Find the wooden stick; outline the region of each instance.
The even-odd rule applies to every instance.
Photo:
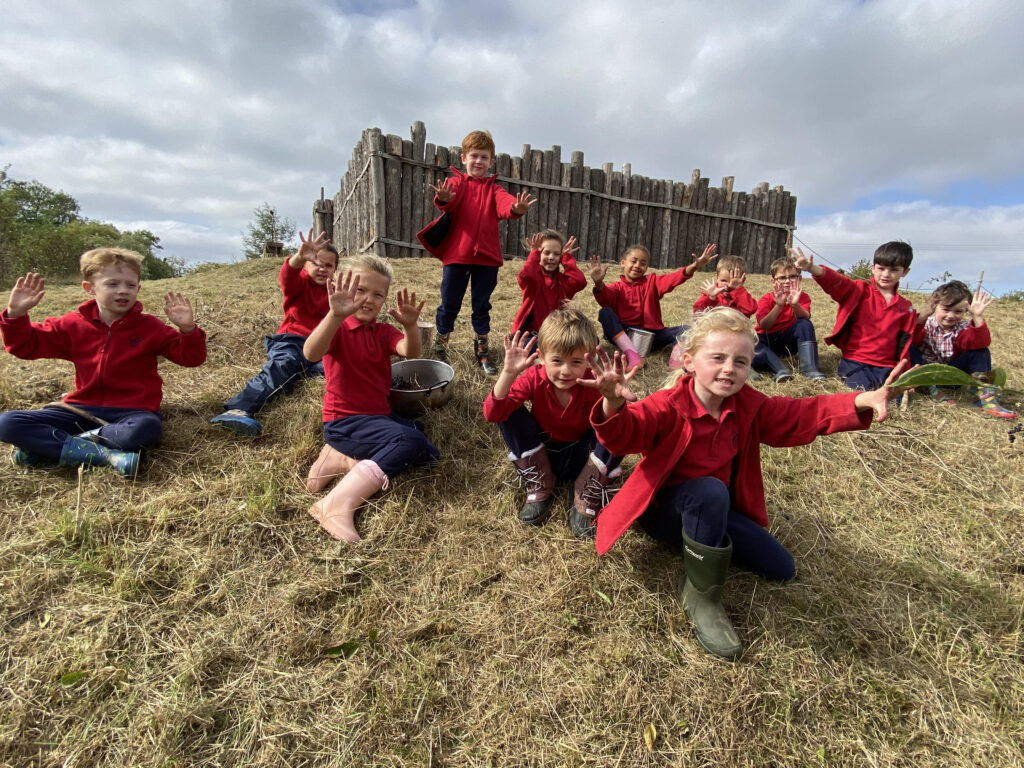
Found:
[[[979,275],[979,277],[975,293],[978,293],[981,289],[984,273],[983,269]]]

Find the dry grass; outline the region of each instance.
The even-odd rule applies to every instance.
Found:
[[[567,534],[564,500],[547,526],[525,531],[514,518],[519,499],[498,433],[479,414],[489,381],[469,366],[470,334],[464,317],[454,337],[459,388],[447,407],[428,418],[428,432],[443,452],[439,468],[405,473],[360,516],[363,544],[343,547],[321,533],[304,512],[312,500],[299,482],[319,449],[320,382],[309,383],[264,412],[265,436],[248,442],[206,425],[208,419],[262,362],[261,337],[279,322],[275,264],[260,261],[214,268],[172,283],[192,297],[210,337],[210,360],[201,370],[165,366],[166,438],[132,485],[105,471],[26,471],[0,466],[5,511],[0,519],[0,764],[15,766],[450,765],[735,766],[1024,766],[1022,441],[1008,442],[1007,425],[962,408],[941,408],[922,398],[872,431],[821,439],[809,448],[764,451],[772,528],[798,559],[798,578],[782,587],[737,572],[729,581],[725,603],[750,648],[737,665],[716,662],[697,648],[674,594],[682,576],[679,558],[633,532],[602,559]],[[0,359],[0,409],[34,407],[67,391],[71,369],[59,361],[22,362],[4,354]],[[1017,386],[1024,378],[1024,306],[998,303],[990,310],[997,358]],[[398,285],[414,285],[435,306],[440,276],[437,261],[397,263]],[[506,328],[518,304],[514,261],[504,267],[495,300],[495,327]],[[77,288],[51,289],[35,317],[64,312],[80,300]],[[671,295],[665,320],[681,323],[698,290],[695,280]],[[767,391],[805,394],[842,387],[835,381],[758,385]],[[830,328],[835,308],[811,283],[819,331]],[[667,356],[663,352],[641,377],[646,392],[659,386]],[[168,283],[144,285],[142,299],[152,310]],[[823,349],[823,369],[834,372],[838,357]],[[648,723],[658,731],[651,750],[642,737]],[[767,289],[766,278],[750,277],[755,296]],[[1005,404],[1020,408],[1020,392],[1010,391]]]

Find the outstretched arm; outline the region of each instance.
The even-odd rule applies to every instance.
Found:
[[[45,294],[45,287],[43,278],[37,273],[28,273],[23,277],[19,277],[11,291],[6,311],[9,318],[13,319],[25,315],[40,302]]]
[[[717,244],[709,243],[705,248],[701,255],[692,254],[692,263],[683,268],[687,278],[691,277],[717,256]]]
[[[516,201],[511,208],[512,213],[522,217],[537,201],[535,197],[525,190],[520,192],[516,196]]]
[[[507,396],[516,378],[532,366],[537,357],[535,349],[536,337],[531,337],[527,334],[517,331],[512,337],[504,336],[503,341],[505,353],[503,368],[492,390],[493,398],[502,399]]]
[[[789,253],[793,258],[797,267],[803,271],[808,272],[814,276],[819,276],[824,273],[821,265],[815,265],[813,261],[813,256],[806,256],[803,252],[801,248],[789,249]]]
[[[858,393],[854,402],[857,410],[862,411],[870,409],[874,411],[874,421],[883,422],[887,416],[887,408],[889,400],[896,397],[904,392],[906,388],[897,388],[890,386],[910,365],[910,360],[904,359],[899,362],[890,373],[882,387],[876,390]]]

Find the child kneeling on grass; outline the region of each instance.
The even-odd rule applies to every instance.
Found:
[[[329,312],[307,338],[302,353],[309,362],[324,361],[326,383],[323,412],[325,446],[310,472],[306,487],[313,492],[322,489],[335,476],[345,474],[327,496],[310,507],[309,512],[334,538],[353,543],[361,541],[354,524],[354,513],[362,503],[387,486],[391,479],[411,466],[435,462],[440,457],[436,447],[423,434],[422,425],[391,414],[388,397],[391,386],[391,354],[414,358],[421,353],[421,339],[417,321],[425,302],[416,303],[416,295],[403,289],[396,293],[397,307],[387,312],[404,328],[404,333],[393,326],[376,322],[393,280],[393,269],[385,260],[365,253],[348,259],[350,269],[340,280],[328,279]]]
[[[909,357],[914,364],[939,363],[953,366],[975,377],[979,383],[970,387],[970,405],[989,415],[1010,419],[1016,418],[1016,413],[1002,407],[996,400],[996,387],[991,385],[992,360],[990,350],[991,334],[982,314],[992,301],[992,297],[978,289],[973,294],[965,283],[954,280],[941,285],[933,291],[919,317]],[[928,393],[939,402],[952,405],[953,400],[932,385]]]
[[[665,542],[682,542],[686,577],[681,596],[684,607],[693,622],[698,643],[710,653],[729,660],[739,657],[743,647],[720,602],[729,563],[772,580],[786,582],[796,574],[793,556],[768,531],[759,444],[786,447],[808,444],[820,435],[869,427],[873,411],[879,422],[886,417],[888,399],[896,393],[889,385],[908,364],[899,362],[881,389],[804,398],[769,397],[746,385],[757,343],[752,322],[734,309],[720,307],[697,316],[683,340],[685,370],[671,374],[665,388],[636,403],[627,386],[631,377],[618,354],[612,361],[602,352],[600,362],[594,361],[595,386],[604,397],[592,410],[591,420],[599,440],[617,454],[642,453],[642,460],[597,520],[596,550],[602,555],[636,519],[650,536]]]
[[[582,386],[590,375],[586,359],[598,346],[597,332],[592,322],[576,307],[569,305],[550,313],[540,327],[537,338],[538,352],[532,352],[534,340],[519,334],[505,338],[505,359],[503,369],[483,406],[485,420],[497,423],[517,472],[525,481],[528,497],[518,516],[523,524],[538,525],[547,520],[553,490],[557,482],[573,481],[573,505],[568,514],[569,527],[577,538],[594,538],[594,519],[605,503],[607,487],[621,474],[621,457],[613,456],[597,440],[589,422],[589,412],[601,398],[600,391]],[[538,357],[542,365],[532,365]]]
[[[559,231],[547,229],[532,235],[527,241],[530,253],[517,278],[523,297],[522,304],[513,321],[512,333],[522,332],[524,338],[537,333],[541,325],[550,313],[575,296],[586,284],[586,278],[579,268],[573,255],[578,249],[575,237],[570,237],[568,242]]]
[[[14,444],[13,462],[20,467],[52,462],[65,466],[107,465],[126,478],[137,474],[141,448],[156,443],[162,435],[162,380],[158,372],[159,356],[186,367],[200,366],[206,359],[206,335],[195,323],[190,301],[178,292],[165,295],[165,312],[177,331],[155,316],[142,313],[142,304],[137,301],[143,255],[123,248],[97,248],[84,253],[80,259],[83,288],[92,298],[79,306],[77,310],[39,324],[30,322],[28,313],[44,298],[44,281],[36,272],[17,279],[0,321],[5,350],[22,359],[54,358],[72,361],[75,368],[75,389],[59,403],[36,411],[9,411],[0,415],[0,441]]]

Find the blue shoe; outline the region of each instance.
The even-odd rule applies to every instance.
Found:
[[[12,461],[15,467],[33,467],[46,462],[45,457],[30,452],[20,447],[15,447],[12,453]]]
[[[63,445],[59,462],[60,466],[76,466],[80,465],[95,466],[108,466],[124,477],[133,477],[137,474],[140,455],[139,451],[125,451],[108,448],[77,436],[72,436],[67,438]]]
[[[210,423],[221,426],[237,434],[247,436],[256,436],[260,434],[262,430],[261,424],[245,412],[239,409],[235,409],[226,411],[211,419]]]

